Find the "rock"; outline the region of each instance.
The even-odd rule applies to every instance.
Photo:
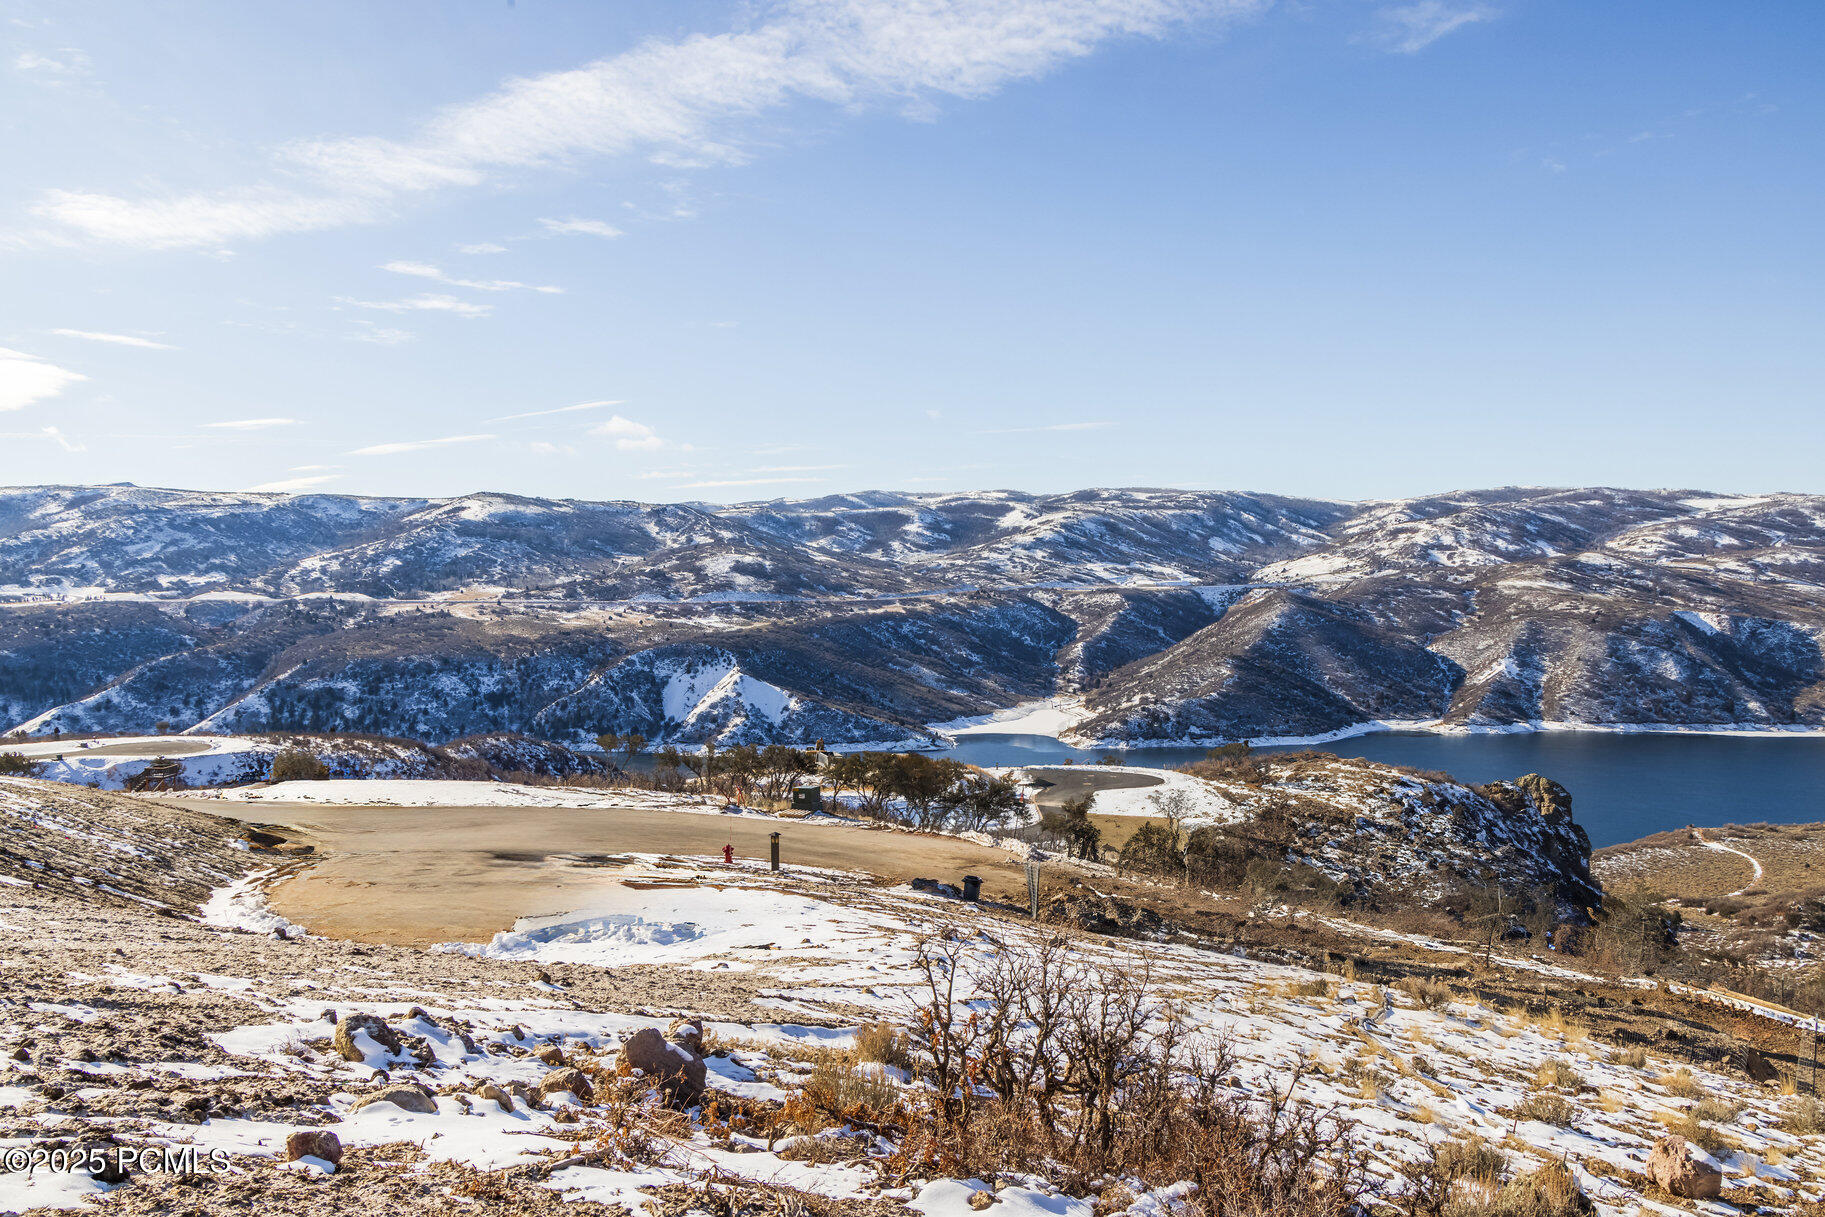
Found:
[[[1515,780],[1514,785],[1544,818],[1552,819],[1558,817],[1571,818],[1572,796],[1564,786],[1539,774],[1527,774]]]
[[[309,1155],[327,1162],[332,1166],[339,1166],[343,1156],[343,1149],[338,1136],[333,1132],[323,1129],[306,1129],[291,1133],[286,1140],[286,1159],[290,1162]]]
[[[1779,1070],[1760,1052],[1752,1046],[1744,1045],[1742,1056],[1742,1067],[1744,1072],[1750,1079],[1759,1083],[1777,1083],[1782,1079]]]
[[[567,1067],[554,1070],[541,1079],[536,1089],[537,1096],[542,1102],[561,1091],[567,1091],[580,1102],[587,1103],[594,1098],[594,1087],[586,1076],[579,1070]]]
[[[417,1087],[402,1084],[389,1086],[359,1101],[354,1107],[357,1111],[378,1103],[390,1103],[406,1111],[423,1114],[435,1114],[438,1105],[433,1097]]]
[[[494,1082],[484,1082],[474,1090],[475,1095],[481,1098],[493,1100],[503,1111],[510,1112],[516,1110],[511,1094]]]
[[[638,1070],[647,1078],[659,1083],[673,1102],[687,1105],[696,1101],[704,1092],[707,1069],[702,1059],[680,1044],[669,1041],[655,1029],[646,1027],[623,1042],[617,1067],[624,1070]]]
[[[1663,1189],[1675,1196],[1691,1199],[1714,1199],[1721,1193],[1723,1179],[1722,1172],[1710,1163],[1693,1155],[1684,1138],[1677,1135],[1668,1135],[1659,1141],[1649,1155],[1645,1171]]]
[[[969,1207],[973,1210],[979,1211],[984,1210],[996,1203],[996,1198],[990,1191],[979,1189],[970,1194],[967,1200]]]
[[[580,1118],[575,1108],[567,1107],[561,1107],[553,1113],[552,1118],[554,1122],[562,1124],[578,1123]]]
[[[549,1066],[556,1067],[562,1066],[565,1062],[564,1052],[557,1045],[545,1045],[536,1050],[533,1054],[536,1059]]]
[[[674,1021],[667,1027],[666,1037],[696,1056],[704,1056],[704,1031],[701,1019],[685,1019],[681,1018]]]
[[[364,1032],[380,1047],[390,1055],[401,1055],[402,1046],[398,1036],[382,1019],[370,1014],[357,1013],[343,1017],[337,1022],[333,1038],[333,1046],[344,1059],[356,1062],[364,1062],[367,1056],[354,1038],[357,1033]]]

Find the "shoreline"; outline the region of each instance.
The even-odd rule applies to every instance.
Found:
[[[1075,737],[1070,726],[1086,717],[1080,697],[1064,696],[1016,705],[1000,711],[927,725],[926,729],[949,739],[951,748],[972,735],[1022,735],[1053,739],[1063,745],[1087,752],[1100,749],[1134,751],[1216,747],[1245,740],[1254,747],[1293,747],[1319,745],[1372,734],[1401,733],[1455,736],[1558,734],[1736,736],[1750,738],[1825,738],[1825,728],[1795,724],[1767,724],[1593,723],[1565,720],[1545,720],[1508,724],[1466,724],[1427,720],[1370,720],[1319,734],[1235,737],[1196,735],[1170,740]]]

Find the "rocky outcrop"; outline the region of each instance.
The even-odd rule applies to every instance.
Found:
[[[1682,1136],[1668,1135],[1656,1144],[1647,1159],[1646,1172],[1657,1184],[1672,1195],[1689,1199],[1716,1199],[1722,1190],[1723,1178],[1721,1170],[1705,1158],[1698,1155]]]

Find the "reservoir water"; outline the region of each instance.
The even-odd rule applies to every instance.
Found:
[[[1471,784],[1537,772],[1560,782],[1572,793],[1574,819],[1588,831],[1594,846],[1614,844],[1686,825],[1768,822],[1793,823],[1825,821],[1825,737],[1773,735],[1618,734],[1591,732],[1554,732],[1508,735],[1439,735],[1409,732],[1367,734],[1314,747],[1335,754],[1443,771]],[[1033,765],[1096,762],[1106,751],[1074,749],[1046,736],[980,734],[959,737],[956,747],[943,754],[978,765]],[[1203,758],[1204,749],[1149,749],[1125,754],[1134,765],[1172,767]]]

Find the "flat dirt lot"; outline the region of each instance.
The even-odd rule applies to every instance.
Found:
[[[173,799],[158,800],[253,824],[268,825],[319,850],[306,869],[269,890],[274,911],[318,934],[413,947],[448,941],[486,941],[522,917],[558,915],[586,904],[591,890],[613,883],[615,855],[633,853],[719,857],[724,844],[731,841],[739,858],[767,858],[771,831],[781,832],[782,869],[800,866],[860,871],[891,885],[926,876],[956,884],[965,873],[982,877],[985,898],[1025,902],[1022,865],[1002,851],[955,839],[838,825],[644,810],[472,807],[401,808],[267,803],[245,806],[224,800]]]

